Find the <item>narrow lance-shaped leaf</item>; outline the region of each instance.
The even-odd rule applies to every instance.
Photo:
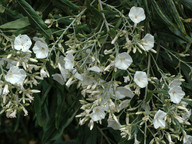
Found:
[[[59,0],[61,3],[66,5],[71,8],[75,10],[79,10],[80,8],[79,7],[68,0]]]
[[[39,27],[39,29],[46,38],[49,38],[50,37],[50,33],[45,23],[44,22],[32,7],[24,0],[18,0],[18,3],[24,12],[28,17],[31,21],[33,25],[34,24],[38,29]]]
[[[155,0],[152,0],[152,2],[153,6],[157,13],[161,18],[168,26],[171,31],[176,35],[180,37],[182,39],[188,42],[191,42],[192,40],[189,36],[183,34],[177,27],[169,18],[169,17],[164,14],[159,6]]]
[[[174,3],[173,0],[169,0],[165,2],[169,3],[168,4],[170,11],[173,16],[174,19],[177,24],[177,25],[182,32],[183,33],[186,35],[186,31],[182,21],[181,20],[180,16]]]
[[[178,1],[184,5],[186,7],[191,10],[192,10],[192,0],[176,0]]]

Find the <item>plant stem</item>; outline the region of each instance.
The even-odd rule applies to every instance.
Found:
[[[103,16],[106,27],[107,31],[109,31],[109,25],[103,12],[102,15]],[[100,8],[102,12],[103,10],[103,9],[102,5],[101,0],[97,0],[99,1]]]
[[[146,102],[147,97],[148,85],[147,85],[145,89],[145,95],[144,99],[145,107],[145,116],[148,115],[148,104],[150,103]],[[147,77],[149,77],[151,62],[151,57],[152,56],[148,55],[148,60],[147,73]],[[146,142],[147,134],[146,136],[147,130],[147,123],[145,120],[145,124],[144,137],[144,144],[146,144]]]
[[[97,127],[100,132],[104,137],[106,140],[108,144],[112,144],[111,143],[107,137],[99,127],[97,125]]]

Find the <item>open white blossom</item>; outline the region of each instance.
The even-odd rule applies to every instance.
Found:
[[[182,117],[184,120],[188,120],[189,117],[190,119],[191,113],[191,108],[190,111],[189,109],[187,113],[183,113],[182,116]]]
[[[143,88],[147,86],[148,85],[148,81],[147,74],[144,72],[140,71],[136,71],[135,75],[134,76],[134,82],[141,88]]]
[[[75,68],[73,71],[73,73],[75,78],[81,81],[83,81],[83,77],[81,73],[80,75]]]
[[[132,98],[134,95],[130,88],[120,87],[118,87],[115,93],[115,99],[120,100],[118,99],[122,99],[126,97]]]
[[[148,51],[154,47],[154,36],[153,36],[150,34],[146,34],[144,38],[142,40],[142,44],[144,48],[145,51]]]
[[[128,14],[130,19],[136,24],[140,23],[141,21],[145,20],[146,16],[145,17],[144,9],[140,7],[137,7],[133,6],[130,10],[129,14]]]
[[[22,86],[24,81],[26,77],[26,73],[23,69],[19,69],[17,66],[12,66],[14,67],[11,67],[7,73],[7,76],[6,74],[5,79],[6,81],[11,83],[12,84],[16,84]]]
[[[57,73],[52,75],[53,79],[62,85],[64,85],[64,81],[65,82],[62,75]]]
[[[171,88],[168,92],[170,96],[172,102],[177,104],[180,103],[181,99],[185,96],[185,93],[180,86],[176,86],[176,87]]]
[[[119,69],[123,70],[127,70],[127,69],[131,64],[133,61],[131,57],[128,53],[124,52],[119,54],[118,54],[115,59],[115,67],[117,67]]]
[[[163,111],[162,110],[158,110],[155,115],[153,120],[154,128],[156,129],[160,127],[164,128],[165,126],[165,122],[164,118],[167,114]]]
[[[47,57],[48,56],[49,48],[48,50],[48,45],[44,42],[40,41],[36,41],[34,47],[33,46],[33,51],[36,55],[36,58],[41,59],[43,59]]]
[[[90,85],[94,83],[96,81],[92,78],[94,77],[88,76],[85,74],[83,76],[83,81],[81,82],[83,86],[84,85]]]
[[[118,107],[118,111],[120,111],[125,108],[129,106],[128,105],[130,102],[130,100],[125,100],[121,102]]]
[[[74,66],[74,58],[73,54],[69,53],[68,53],[64,59],[65,63],[65,69],[72,70]]]
[[[174,87],[181,86],[182,82],[181,84],[181,80],[180,82],[179,79],[175,79],[173,80],[169,83],[169,87],[170,89]]]
[[[27,52],[31,46],[32,44],[31,39],[26,35],[19,35],[15,38],[14,43],[14,48],[17,50],[22,50],[23,52]]]
[[[89,71],[93,71],[99,73],[103,71],[97,66],[94,66],[86,69]]]
[[[106,127],[110,127],[114,129],[115,130],[119,130],[121,125],[120,124],[120,123],[112,119],[108,119],[107,122],[108,122],[108,126]]]
[[[68,75],[69,71],[63,67],[59,67],[59,69],[63,78],[64,82],[66,81],[69,76]]]
[[[96,121],[101,120],[105,118],[105,108],[100,106],[98,106],[94,108],[92,114],[91,112],[90,116],[93,121]]]
[[[183,139],[183,144],[192,144],[192,136],[190,135],[185,135]]]

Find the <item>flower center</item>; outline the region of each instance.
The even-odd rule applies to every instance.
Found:
[[[40,49],[43,51],[45,51],[45,48],[43,47]]]
[[[99,108],[96,108],[95,112],[98,113],[99,112]]]
[[[140,83],[141,79],[141,78],[137,78],[137,79]]]
[[[137,17],[139,16],[135,15],[135,19],[139,18]]]
[[[125,60],[125,58],[121,57],[120,60],[121,62]]]
[[[24,43],[22,41],[21,46],[24,46]]]
[[[175,92],[174,90],[172,93],[173,95],[177,93]]]
[[[8,76],[9,77],[11,78],[13,75],[13,73],[9,73]]]

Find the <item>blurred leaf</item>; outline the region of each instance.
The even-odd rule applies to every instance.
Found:
[[[0,26],[1,29],[20,29],[25,27],[29,25],[30,25],[29,21],[27,17],[22,17],[24,18],[17,19],[17,20],[6,23]]]
[[[0,13],[4,13],[5,9],[5,7],[0,4]]]
[[[191,10],[192,10],[192,0],[177,0],[184,5],[186,7]]]

